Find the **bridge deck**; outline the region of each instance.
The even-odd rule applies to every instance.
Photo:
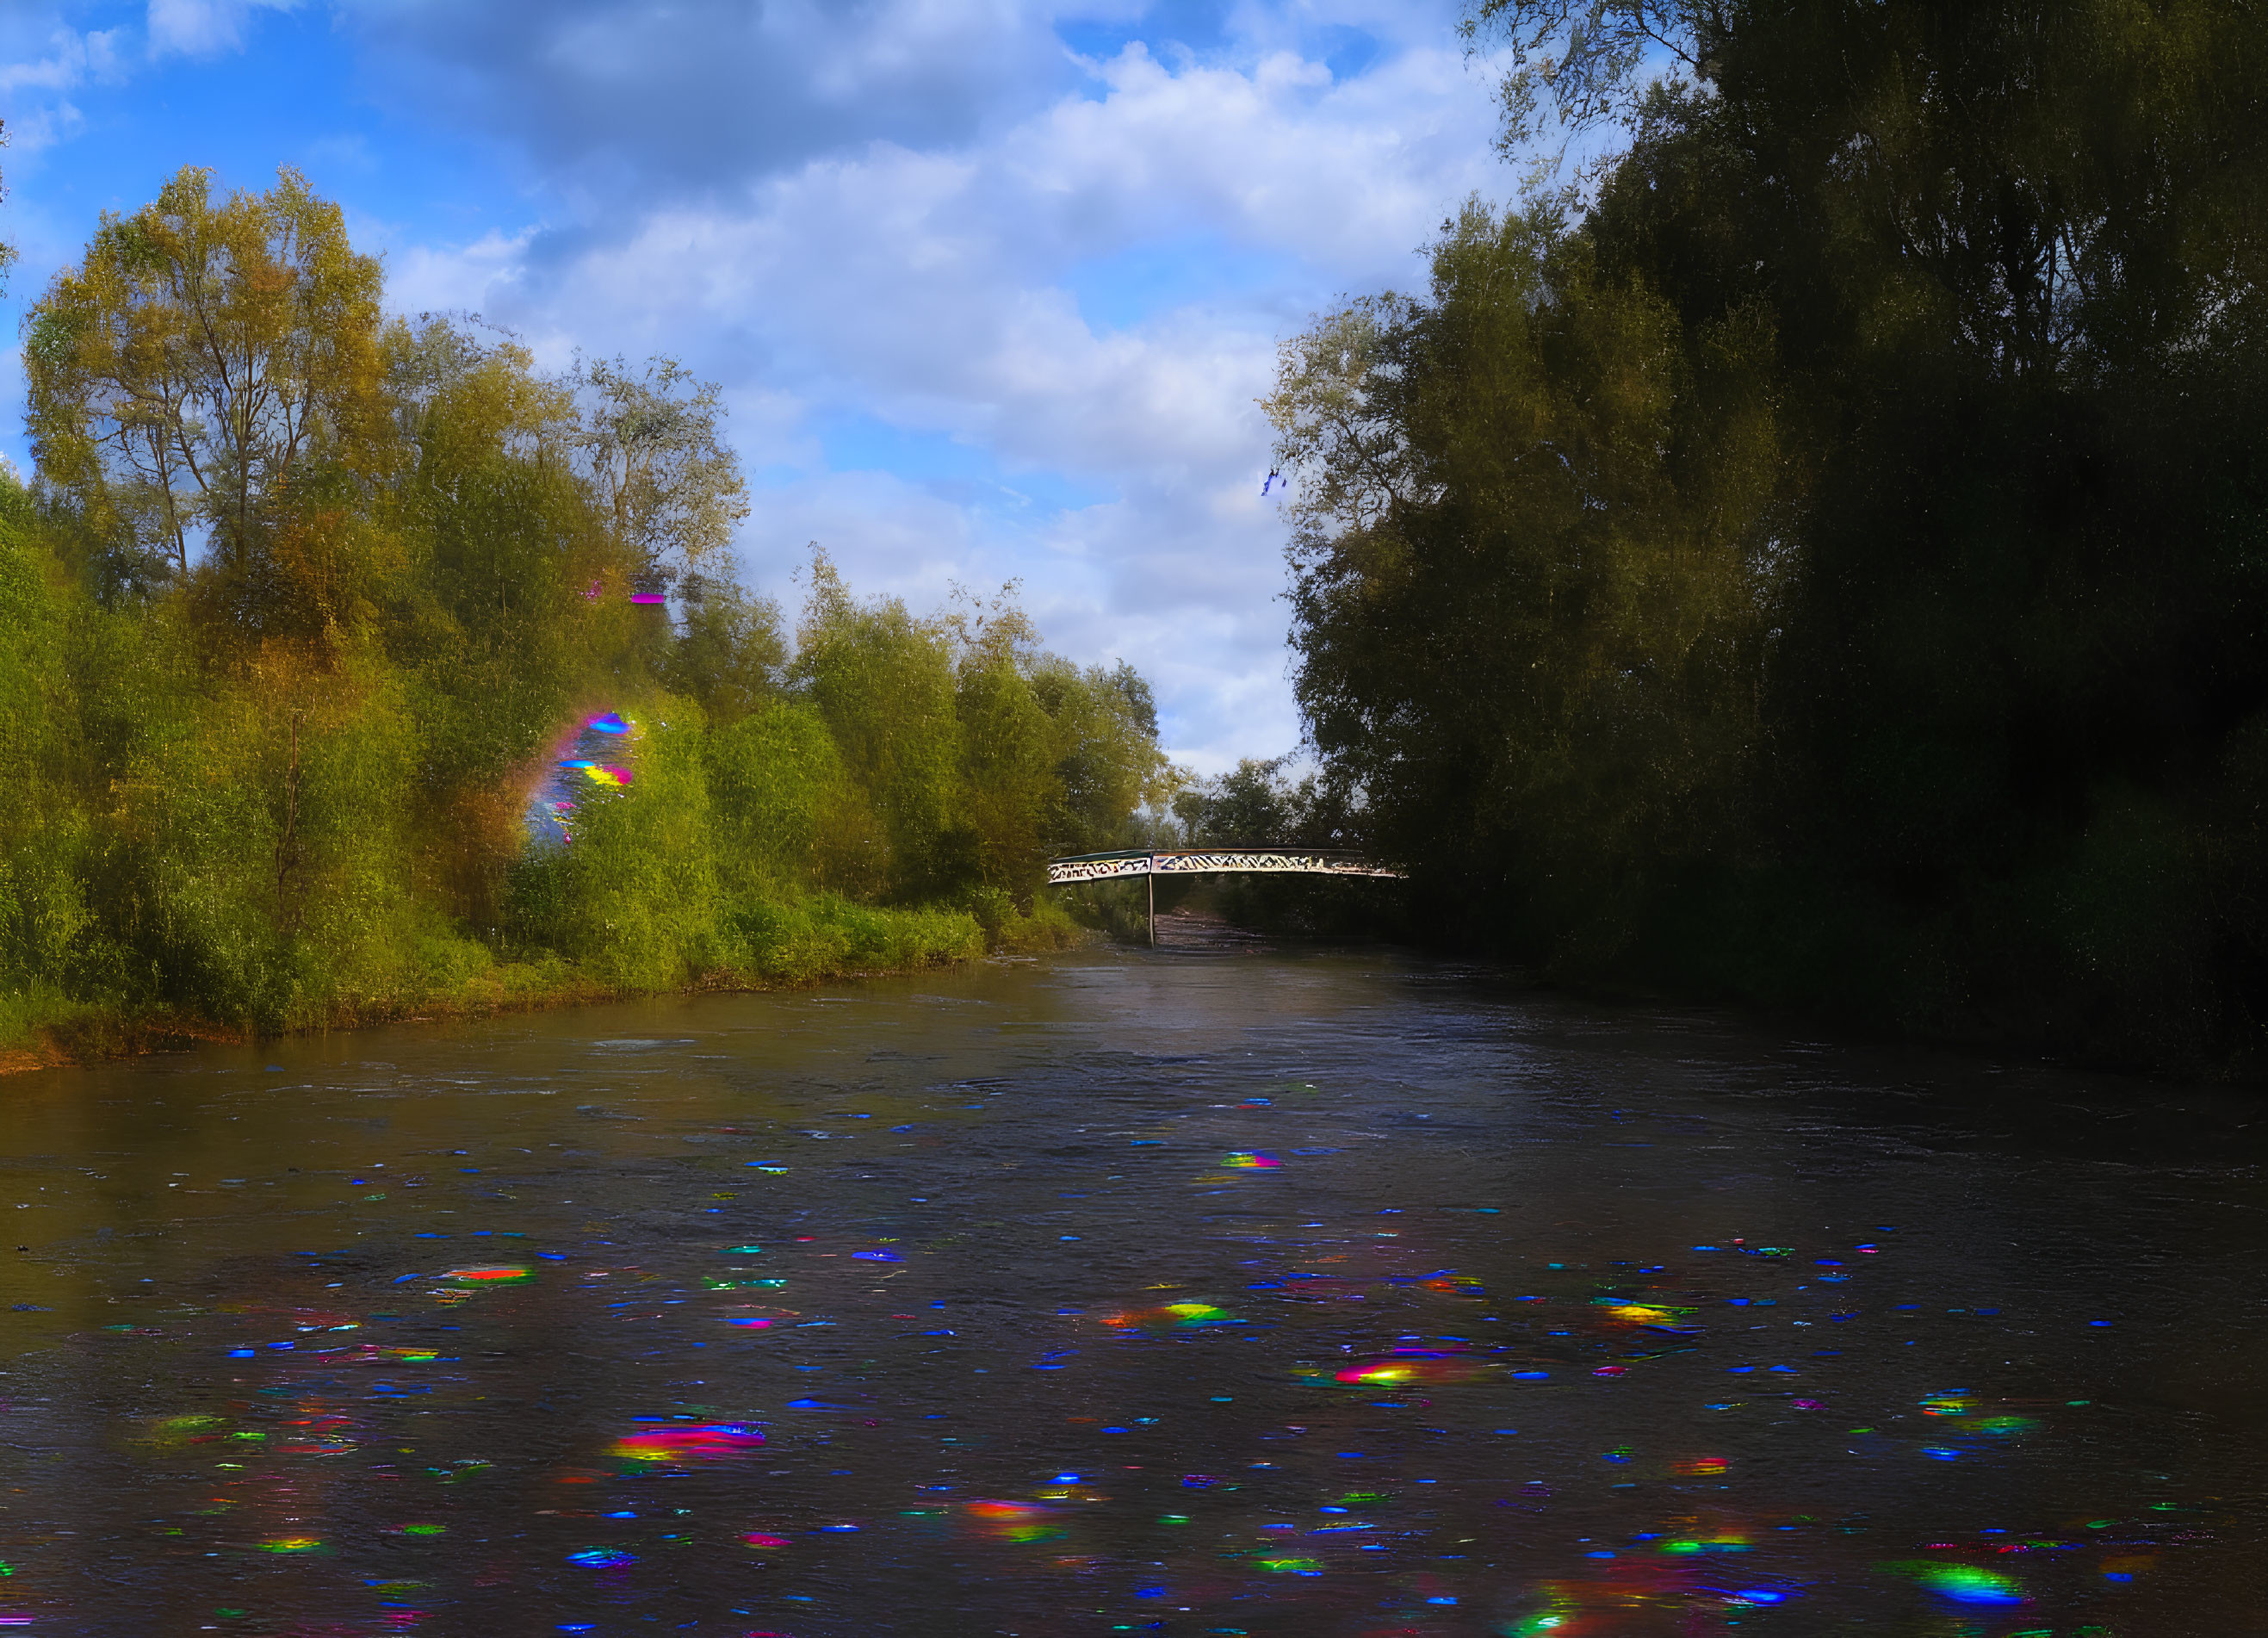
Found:
[[[1131,850],[1064,858],[1049,861],[1049,882],[1060,884],[1153,875],[1222,873],[1310,874],[1354,877],[1400,879],[1403,873],[1357,854],[1337,851],[1283,848],[1241,848],[1202,850]]]

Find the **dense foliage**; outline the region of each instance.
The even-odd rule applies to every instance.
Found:
[[[819,555],[792,647],[774,606],[733,584],[727,543],[748,505],[711,389],[674,365],[591,364],[555,380],[510,339],[441,320],[387,321],[379,266],[351,250],[338,211],[287,171],[268,194],[217,196],[203,173],[185,171],[145,210],[111,218],[33,307],[25,336],[37,477],[0,477],[0,723],[16,796],[0,813],[0,1046],[44,1029],[148,1022],[264,1029],[577,990],[612,992],[919,963],[1063,930],[1062,911],[1033,900],[1048,854],[1116,845],[1164,772],[1148,688],[1132,671],[1082,668],[1049,653],[1010,603],[917,617],[896,601],[860,601]],[[593,786],[575,801],[571,841],[532,843],[526,815],[578,724],[606,712],[623,719],[627,781]]]
[[[1273,410],[1298,495],[1294,607],[1299,690],[1329,782],[1374,844],[1412,865],[1432,921],[1577,977],[1642,979],[2154,1065],[2257,1068],[2268,1010],[2268,11],[2232,0],[1486,0],[1469,18],[1474,38],[1509,50],[1506,142],[1625,120],[1630,138],[1571,186],[1506,214],[1471,205],[1444,228],[1426,296],[1358,302],[1288,345]]]

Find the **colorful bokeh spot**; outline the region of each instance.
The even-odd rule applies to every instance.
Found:
[[[1115,1328],[1172,1329],[1192,1329],[1204,1326],[1244,1324],[1235,1315],[1208,1302],[1184,1301],[1147,1309],[1121,1311],[1101,1316],[1102,1324]]]
[[[1359,1362],[1332,1372],[1331,1381],[1344,1386],[1394,1389],[1412,1384],[1438,1384],[1468,1381],[1493,1368],[1488,1360],[1453,1351],[1422,1349],[1399,1349],[1386,1357]]]
[[[1222,1163],[1229,1168],[1262,1169],[1280,1168],[1282,1162],[1272,1155],[1261,1151],[1239,1151],[1229,1153]]]
[[[2026,1601],[2020,1584],[2010,1576],[1972,1566],[1954,1564],[1929,1564],[1918,1568],[1916,1578],[1926,1590],[1951,1603],[1977,1605],[2014,1605]]]
[[[1749,1551],[1749,1543],[1744,1536],[1727,1532],[1708,1538],[1687,1538],[1660,1542],[1658,1551],[1667,1554],[1678,1557],[1712,1553],[1742,1553]]]
[[[598,1569],[613,1569],[625,1568],[637,1561],[635,1555],[625,1550],[613,1547],[593,1546],[578,1550],[567,1555],[569,1562],[582,1568]]]
[[[755,1450],[764,1445],[763,1435],[745,1424],[711,1424],[652,1429],[628,1435],[612,1446],[612,1454],[620,1458],[644,1462],[659,1462],[730,1457]]]
[[[487,1286],[526,1283],[533,1279],[534,1272],[530,1266],[519,1265],[475,1265],[449,1271],[441,1277],[460,1285]]]
[[[1005,1501],[981,1500],[965,1503],[965,1512],[990,1538],[1014,1544],[1028,1544],[1057,1538],[1064,1533],[1061,1525],[1054,1522],[1052,1510],[1040,1504]]]

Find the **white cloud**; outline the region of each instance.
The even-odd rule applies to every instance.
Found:
[[[1130,659],[1156,683],[1172,748],[1204,770],[1289,749],[1299,731],[1287,683],[1278,503],[1258,496],[1270,437],[1254,402],[1270,385],[1277,342],[1341,293],[1422,280],[1421,247],[1463,195],[1510,181],[1493,159],[1490,88],[1456,48],[1454,0],[1258,0],[1174,7],[1128,0],[332,0],[364,93],[386,113],[497,158],[497,189],[461,232],[373,213],[398,166],[379,133],[367,151],[332,106],[307,109],[297,153],[370,184],[344,189],[357,241],[384,248],[396,309],[471,311],[517,330],[549,366],[586,354],[671,352],[724,386],[757,502],[742,544],[752,578],[791,606],[806,541],[826,543],[858,587],[932,605],[952,582],[986,587],[1015,577],[1052,645],[1085,660]],[[95,87],[168,55],[217,77],[277,73],[253,19],[298,0],[146,0],[146,30],[77,33],[63,0],[0,0],[0,95],[22,159],[103,113]],[[11,217],[28,269],[68,257],[85,208],[31,186]],[[23,173],[62,173],[42,154]]]
[[[1299,732],[1285,677],[1281,527],[1258,491],[1270,437],[1254,402],[1270,383],[1276,341],[1341,291],[1422,278],[1419,247],[1462,195],[1494,182],[1489,98],[1444,32],[1432,47],[1405,50],[1350,81],[1289,50],[1240,63],[1169,60],[1135,46],[1097,65],[1094,81],[975,140],[924,150],[880,139],[754,180],[735,196],[659,203],[606,239],[577,225],[515,240],[494,235],[457,252],[411,250],[391,263],[398,305],[474,308],[524,330],[541,351],[671,351],[725,379],[737,402],[765,402],[769,424],[736,429],[752,467],[789,465],[803,475],[762,491],[745,542],[751,572],[777,595],[809,538],[828,544],[857,585],[930,601],[953,579],[976,585],[1017,576],[1052,643],[1083,658],[1128,657],[1154,678],[1173,748],[1204,769],[1289,749]],[[1014,488],[1028,476],[1045,492],[1066,481],[1112,498],[1029,513],[884,473],[826,470],[814,429],[831,414],[873,417],[909,435],[968,447]],[[1121,328],[1089,321],[1072,290],[1082,269],[1144,245],[1192,235],[1275,269],[1261,282],[1166,305]]]
[[[177,54],[193,56],[211,56],[241,48],[242,32],[249,13],[255,10],[296,11],[299,0],[148,0],[146,22],[149,48],[152,56]]]

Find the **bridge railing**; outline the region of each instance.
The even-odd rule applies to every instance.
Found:
[[[1053,885],[1145,876],[1224,873],[1307,874],[1352,877],[1400,879],[1405,873],[1348,851],[1268,847],[1242,848],[1125,850],[1061,858],[1049,861],[1049,881]]]

